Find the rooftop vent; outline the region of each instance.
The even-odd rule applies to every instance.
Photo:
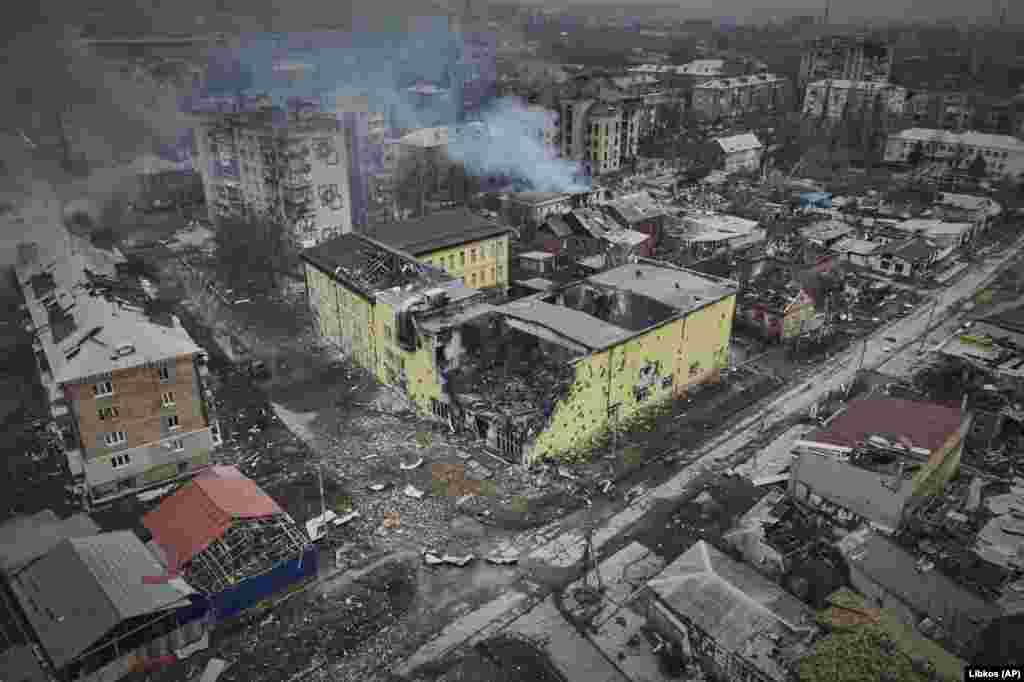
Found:
[[[636,271],[636,278],[638,278],[638,279],[643,277],[643,273],[642,270],[638,269]]]

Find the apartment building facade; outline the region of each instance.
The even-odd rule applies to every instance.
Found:
[[[735,118],[750,114],[772,114],[785,111],[789,100],[789,81],[783,77],[768,73],[761,73],[752,75],[709,80],[695,86],[692,98],[692,109],[699,118],[708,121]]]
[[[885,153],[885,161],[891,163],[907,163],[915,149],[920,148],[925,160],[946,162],[955,170],[967,170],[977,156],[984,159],[986,175],[991,179],[1010,178],[1017,181],[1024,179],[1024,141],[1015,137],[971,132],[957,133],[937,129],[911,128],[888,136]]]
[[[173,315],[147,312],[152,304],[138,286],[118,276],[116,262],[104,261],[84,240],[73,247],[75,251],[52,260],[32,244],[20,249],[16,273],[32,320],[41,380],[49,392],[52,415],[62,433],[68,467],[87,505],[95,505],[188,476],[209,466],[212,449],[220,443],[219,430],[207,400],[205,354]]]
[[[509,287],[509,229],[484,218],[466,209],[453,209],[437,212],[419,219],[391,223],[377,227],[373,235],[375,239],[415,256],[419,261],[444,271],[467,286],[480,289],[493,288],[507,291]]]
[[[644,110],[642,97],[634,98],[618,97],[605,100],[591,99],[576,99],[563,101],[559,120],[560,130],[561,153],[563,157],[578,160],[589,175],[595,176],[618,171],[637,157],[641,124]]]
[[[807,85],[804,96],[802,113],[804,117],[815,119],[822,122],[834,124],[851,120],[877,121],[881,124],[895,123],[904,116],[908,95],[907,89],[891,83],[874,81],[858,81],[839,79],[817,81]]]
[[[285,108],[266,105],[254,110],[200,115],[195,126],[197,150],[210,221],[227,216],[265,213],[285,222],[299,243],[309,246],[331,236],[352,231],[349,143],[343,127],[336,114],[319,111],[318,105],[304,104]]]
[[[864,36],[827,36],[813,40],[806,46],[802,56],[798,82],[798,86],[802,89],[810,83],[827,79],[840,80],[888,82],[892,76],[893,54],[891,47],[883,42],[870,39]]]

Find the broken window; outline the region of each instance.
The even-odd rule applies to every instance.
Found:
[[[433,398],[431,400],[431,409],[434,416],[446,422],[450,421],[451,415],[450,407],[448,404]]]
[[[499,429],[498,436],[498,448],[502,455],[514,460],[520,458],[522,451],[522,435],[515,428],[510,426],[504,429]]]

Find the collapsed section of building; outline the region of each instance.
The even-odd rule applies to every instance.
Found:
[[[178,490],[142,519],[153,538],[148,547],[171,577],[180,576],[201,593],[217,620],[224,620],[246,609],[287,586],[307,578],[316,573],[316,551],[303,531],[285,511],[253,481],[233,467],[215,465]]]
[[[695,384],[716,380],[728,361],[736,288],[735,283],[645,259],[503,305],[488,304],[483,293],[408,254],[361,235],[348,234],[304,251],[307,292],[322,335],[384,383],[399,388],[423,411],[457,429],[476,433],[492,451],[509,460],[528,462],[585,452],[612,427],[671,397],[682,395]]]

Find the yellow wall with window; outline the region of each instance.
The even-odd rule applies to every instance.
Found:
[[[310,303],[316,313],[321,337],[337,345],[359,365],[372,370],[375,366],[374,308],[371,302],[359,294],[339,284],[334,278],[306,262],[305,273]]]
[[[587,448],[593,439],[605,433],[617,421],[623,425],[646,409],[682,393],[691,385],[717,379],[719,372],[728,366],[735,295],[719,301],[616,346],[578,360],[575,364],[575,381],[569,394],[557,404],[547,427],[536,439],[527,455],[530,461]]]
[[[453,248],[441,249],[418,256],[419,260],[439,267],[456,277],[462,278],[467,286],[482,288],[494,287],[509,288],[509,242],[507,234],[500,237],[466,243]]]

